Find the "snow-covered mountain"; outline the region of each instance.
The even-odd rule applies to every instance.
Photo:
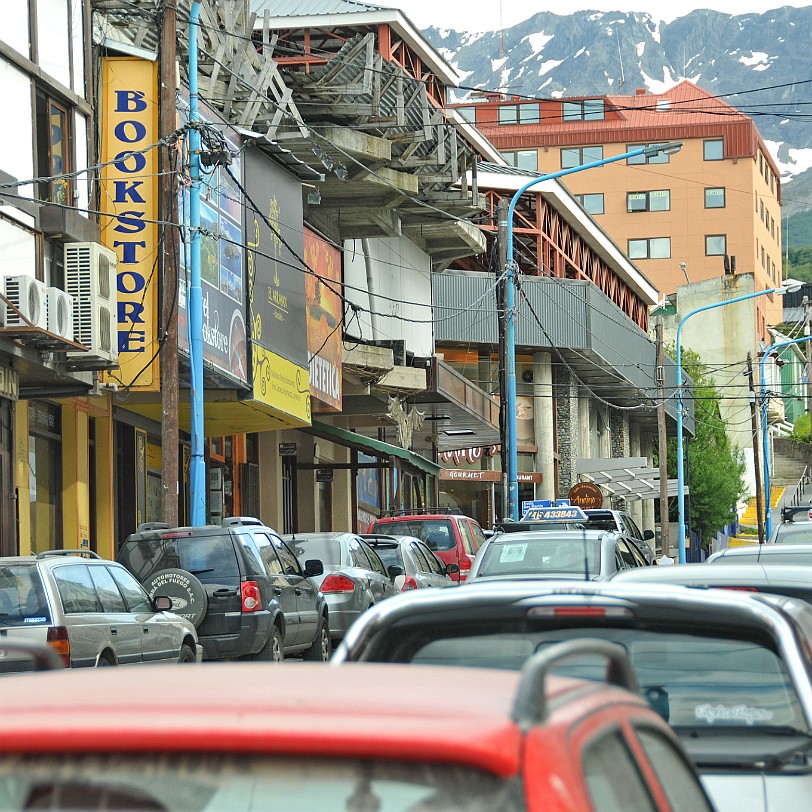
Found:
[[[751,115],[782,171],[784,182],[784,214],[812,207],[812,195],[801,195],[801,190],[812,183],[812,7],[784,7],[760,14],[731,15],[708,10],[696,10],[665,24],[643,12],[581,12],[565,16],[544,11],[505,31],[471,32],[430,28],[422,33],[461,74],[460,101],[475,89],[495,89],[511,94],[542,97],[632,93],[640,86],[659,93],[685,77]]]

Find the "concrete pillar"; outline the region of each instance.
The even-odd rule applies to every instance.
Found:
[[[555,499],[554,434],[555,425],[554,418],[555,401],[553,394],[551,357],[549,353],[535,353],[533,357],[534,367],[533,404],[534,426],[534,442],[537,447],[535,463],[535,470],[543,475],[543,482],[536,487],[536,497],[542,499]]]
[[[569,371],[562,369],[557,374],[556,412],[557,424],[557,447],[559,460],[558,471],[559,480],[557,497],[566,496],[572,486],[578,481],[576,473],[576,463],[579,453],[579,395],[577,381]]]
[[[323,528],[319,528],[319,490],[316,478],[316,469],[297,469],[297,504],[298,532],[318,532]],[[298,434],[298,444],[297,462],[315,463],[313,438],[308,435]]]
[[[611,447],[611,454],[612,458],[622,458],[630,456],[629,449],[629,419],[628,412],[612,409],[610,413]],[[626,503],[622,497],[617,496],[612,499],[614,509],[625,509]]]
[[[112,414],[112,396],[108,395],[106,399],[106,414],[95,414],[95,465],[97,553],[105,558],[115,558],[114,546],[115,532],[114,422]]]
[[[355,481],[349,468],[333,469],[333,519],[334,529],[352,529],[354,517],[352,508],[353,504],[353,490],[355,486]],[[349,465],[351,461],[351,449],[335,444],[330,444],[329,448],[332,455],[332,462]]]
[[[89,510],[89,440],[88,409],[87,405],[76,400],[69,399],[62,402],[62,460],[63,482],[62,488],[63,534],[63,544],[65,548],[83,548],[90,549],[89,534],[90,517]]]
[[[279,453],[280,432],[262,432],[258,436],[259,476],[259,500],[260,518],[267,526],[277,529],[282,533],[283,521],[282,490],[282,459]]]
[[[640,429],[638,423],[630,424],[629,435],[629,456],[634,457],[644,456],[642,452],[641,445]],[[629,510],[630,514],[638,527],[642,527],[643,515],[643,504],[641,500],[637,499],[628,503]]]
[[[585,395],[580,395],[578,403],[578,417],[579,439],[578,460],[592,457],[590,431],[590,401],[589,397]]]
[[[28,401],[20,401],[16,404],[15,415],[15,475],[18,501],[17,510],[19,524],[18,529],[18,542],[20,555],[30,555],[32,548],[31,544],[29,446]]]

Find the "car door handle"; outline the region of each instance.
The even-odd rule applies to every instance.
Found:
[[[112,635],[117,635],[117,629],[111,627],[110,631]]]
[[[143,630],[144,634],[148,634],[149,632],[149,628],[147,627],[143,627]]]
[[[219,598],[235,596],[238,590],[234,589],[221,588],[216,590],[212,593],[213,597]]]
[[[295,593],[297,596],[302,594],[302,592],[300,588],[299,587],[295,587],[294,589]]]
[[[274,587],[273,590],[274,594],[278,596],[280,596],[282,593],[282,589],[279,587]]]

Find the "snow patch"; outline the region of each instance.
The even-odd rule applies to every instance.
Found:
[[[783,125],[789,123],[789,119],[784,119],[779,122],[779,125]]]
[[[636,53],[638,57],[642,57],[645,50],[646,43],[644,42],[639,42],[635,45]]]
[[[582,47],[574,54],[574,58],[576,58],[583,54],[587,48],[583,47]]]
[[[562,98],[564,94],[564,91],[560,90],[555,90],[557,91],[551,91],[551,98]]]
[[[562,64],[563,60],[549,60],[542,62],[539,68],[539,77],[544,75],[559,65]]]
[[[501,69],[509,57],[506,56],[499,59],[491,59],[491,71],[495,72]]]
[[[650,92],[656,94],[665,93],[678,83],[672,76],[668,65],[663,67],[664,77],[662,81],[649,77],[645,72],[641,70],[644,83]]]
[[[661,42],[660,30],[660,26],[661,22],[658,20],[655,24],[653,28],[647,28],[650,32],[652,37],[657,43]]]
[[[788,157],[784,159],[779,158],[778,154],[780,149],[784,142],[780,142],[765,140],[765,143],[771,155],[780,169],[782,178],[782,182],[786,183],[794,177],[804,172],[812,167],[812,148],[795,149],[791,148],[786,151]]]
[[[446,39],[451,33],[451,29],[441,29],[437,32],[442,39]]]
[[[552,77],[549,77],[548,79],[543,82],[539,89],[541,90],[552,82]]]
[[[593,21],[601,19],[605,15],[601,12],[598,12],[592,15],[591,15],[587,18],[589,21]]]
[[[744,65],[750,67],[761,65],[764,65],[763,69],[767,68],[770,58],[766,52],[751,52],[751,57],[741,56],[738,61]]]
[[[533,52],[537,53],[543,50],[544,46],[553,39],[553,35],[546,35],[543,31],[529,35],[526,38]]]
[[[470,45],[474,43],[480,39],[485,36],[485,32],[477,32],[473,33],[468,33],[463,36],[462,41],[462,45]]]

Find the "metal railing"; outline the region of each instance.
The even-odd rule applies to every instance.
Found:
[[[808,465],[805,467],[801,477],[794,489],[793,493],[789,500],[784,502],[784,507],[795,507],[800,506],[808,485],[812,482],[812,474]]]

